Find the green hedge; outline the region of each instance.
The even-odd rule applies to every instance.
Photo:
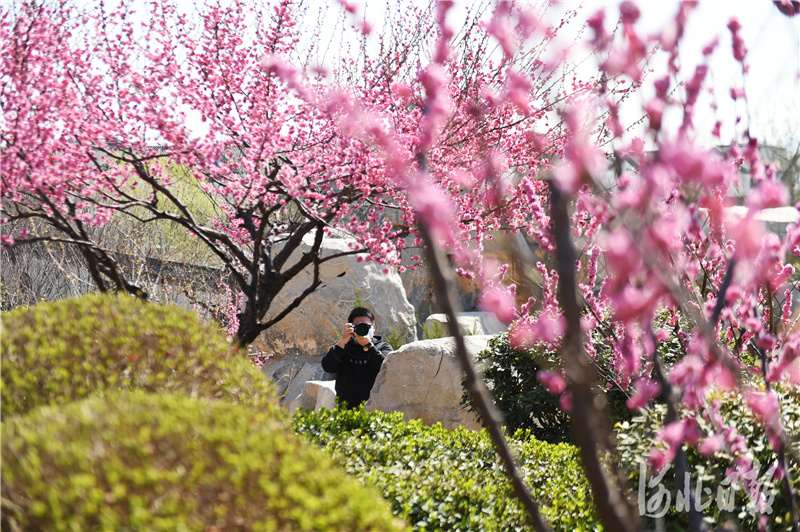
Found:
[[[484,379],[509,431],[529,430],[537,439],[553,443],[572,441],[570,416],[561,409],[559,396],[552,395],[537,378],[537,373],[542,370],[558,371],[561,366],[561,354],[556,350],[549,349],[542,345],[526,349],[516,349],[511,345],[507,332],[490,338],[487,348],[478,354],[476,361],[480,368]],[[616,384],[611,367],[611,351],[609,345],[600,338],[594,338],[597,354],[593,363],[602,384],[596,390],[606,398],[613,422],[630,419],[631,415],[626,405],[628,395]],[[465,390],[461,401],[471,412],[475,410],[470,394]]]
[[[776,461],[776,454],[767,440],[763,426],[753,416],[741,395],[729,393],[714,395],[713,400],[718,404],[719,412],[726,421],[726,427],[732,428],[746,440],[747,449],[743,450],[726,447],[709,457],[702,456],[694,446],[684,445],[693,491],[702,482],[701,504],[706,506],[703,512],[707,523],[713,530],[731,520],[736,529],[754,532],[761,529],[762,520],[770,525],[765,530],[790,530],[789,506],[782,480],[778,481],[769,474],[770,468]],[[650,449],[657,445],[656,432],[663,422],[666,412],[665,405],[658,405],[649,411],[617,426],[617,448],[620,464],[629,471],[629,483],[634,501],[643,505],[646,525],[651,529],[656,527],[655,516],[668,509],[668,513],[664,516],[664,529],[670,531],[689,531],[688,512],[676,510],[679,487],[676,483],[674,466],[670,466],[659,483],[652,471],[646,469],[646,477],[641,478],[641,463],[646,464]],[[729,471],[736,470],[735,460],[741,453],[759,462],[757,483],[767,496],[774,495],[771,511],[761,515],[749,506],[751,498],[741,487],[735,489],[734,511],[725,510],[726,499],[718,497],[730,493],[730,481],[723,482]],[[797,388],[780,390],[783,427],[794,450],[787,454],[795,498],[800,492],[800,463],[797,459],[800,454],[800,392]],[[712,432],[712,426],[698,416],[699,426],[704,438]],[[648,503],[653,503],[652,509],[648,509]]]
[[[147,391],[182,392],[192,396],[232,399],[256,408],[266,408],[277,402],[272,385],[237,352],[220,332],[200,322],[193,312],[172,306],[158,306],[127,296],[91,295],[78,298],[62,300],[2,314],[3,333],[0,342],[2,364],[0,398],[3,415],[22,413],[41,405],[60,404],[117,389],[141,389]]]
[[[553,443],[571,441],[570,416],[560,408],[558,396],[552,394],[535,378],[538,372],[545,369],[556,370],[560,363],[560,357],[556,352],[539,349],[516,350],[511,346],[507,333],[503,333],[490,339],[488,347],[477,355],[476,361],[481,368],[483,377],[488,386],[496,407],[502,413],[504,421],[509,431],[530,430],[537,439]],[[470,394],[465,389],[462,401],[471,411],[475,411]]]
[[[439,425],[429,427],[416,420],[404,423],[401,413],[366,412],[362,410],[300,411],[295,415],[294,430],[335,457],[348,472],[379,488],[397,515],[413,525],[415,530],[478,531],[530,530],[522,506],[517,502],[486,431],[472,432],[462,429],[450,431]],[[542,514],[555,530],[578,531],[599,529],[588,486],[581,469],[577,449],[569,444],[550,444],[533,439],[529,433],[519,432],[512,441],[521,462],[523,474],[541,508]]]
[[[225,401],[189,398],[182,394],[151,394],[139,391],[121,392],[57,407],[42,407],[25,415],[13,416],[2,423],[2,530],[88,531],[93,530],[201,531],[218,530],[326,530],[335,531],[400,530],[403,526],[380,499],[379,494],[347,475],[322,453],[293,434],[287,424],[270,413],[259,412]]]

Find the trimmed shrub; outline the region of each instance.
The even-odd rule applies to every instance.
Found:
[[[526,349],[516,349],[511,346],[507,333],[503,333],[490,339],[487,349],[478,354],[476,361],[481,368],[484,379],[509,431],[528,430],[538,439],[552,443],[571,441],[571,423],[569,415],[561,409],[558,396],[552,395],[536,377],[540,370],[558,371],[561,365],[560,353],[542,346]],[[597,354],[594,364],[603,382],[599,391],[605,395],[614,422],[631,418],[625,403],[628,397],[615,382],[612,372],[608,371],[610,351],[602,341],[596,341]],[[462,402],[471,411],[475,411],[470,394],[465,389]]]
[[[137,391],[111,394],[58,407],[45,407],[6,420],[2,426],[2,530],[109,530],[188,531],[236,530],[244,531],[293,530],[307,531],[324,530],[338,531],[397,530],[403,527],[377,493],[347,475],[320,451],[294,435],[286,423],[269,412],[259,412],[224,401],[190,398],[180,394],[149,394]]]
[[[570,441],[570,417],[559,407],[559,397],[549,393],[545,386],[537,380],[536,375],[542,369],[557,369],[560,361],[558,353],[537,349],[519,350],[512,348],[506,332],[490,339],[487,349],[478,354],[476,361],[481,368],[484,379],[509,431],[522,430],[530,430],[537,439],[553,443]],[[474,412],[474,408],[470,394],[465,390],[462,401]]]
[[[160,306],[127,296],[91,295],[46,303],[2,314],[3,332],[0,344],[2,367],[0,398],[3,415],[23,413],[40,405],[61,404],[118,389],[141,389],[147,391],[181,392],[193,396],[230,399],[259,409],[278,404],[272,384],[241,355],[220,332],[200,322],[193,312],[172,306]]]
[[[295,431],[313,443],[322,447],[350,473],[379,488],[397,515],[412,525],[416,531],[518,531],[531,529],[525,513],[515,496],[486,431],[471,432],[461,428],[451,432],[440,425],[427,426],[418,420],[404,422],[401,413],[366,412],[363,407],[357,410],[341,410],[299,411],[294,418]],[[567,444],[550,444],[533,439],[529,433],[518,432],[512,440],[525,479],[539,504],[543,516],[555,530],[582,531],[599,529],[588,485],[581,469],[577,448]]]
[[[729,521],[735,523],[735,528],[747,531],[790,529],[789,503],[783,482],[772,475],[777,463],[777,457],[766,437],[764,428],[754,417],[741,395],[728,393],[715,395],[712,400],[722,418],[735,423],[725,427],[725,431],[733,431],[743,437],[747,445],[726,446],[709,456],[701,456],[696,445],[684,445],[694,498],[699,495],[706,521],[712,530],[722,526]],[[642,478],[642,464],[648,465],[648,457],[651,449],[658,444],[656,433],[666,414],[665,405],[657,405],[645,413],[616,426],[618,443],[617,450],[621,466],[629,471],[629,486],[649,529],[657,528],[655,517],[664,514],[661,528],[671,531],[690,530],[687,510],[678,510],[679,487],[674,466],[670,466],[659,481],[658,473],[646,468],[646,476]],[[786,454],[795,497],[800,491],[800,464],[797,459],[800,454],[800,390],[785,389],[779,392],[784,430],[794,450]],[[744,456],[756,465],[749,485],[743,485],[750,475],[736,466],[736,459]],[[766,504],[760,512],[752,502],[758,499],[748,491],[754,487],[758,487]],[[703,439],[714,431],[707,421],[696,416]]]

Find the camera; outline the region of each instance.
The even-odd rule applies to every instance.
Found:
[[[354,325],[354,330],[355,334],[362,337],[367,336],[372,325],[365,323],[359,323]]]

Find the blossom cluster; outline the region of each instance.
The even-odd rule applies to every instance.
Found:
[[[703,51],[705,58],[685,80],[679,68],[679,43],[696,2],[682,2],[660,35],[639,33],[640,5],[626,0],[614,13],[599,11],[586,18],[586,45],[597,62],[596,75],[579,80],[571,60],[572,45],[557,45],[559,35],[580,10],[570,8],[558,24],[548,23],[546,8],[499,1],[492,11],[469,13],[462,27],[452,27],[453,2],[441,1],[397,17],[391,32],[358,17],[353,3],[340,2],[360,37],[363,51],[326,73],[296,55],[302,39],[301,11],[289,0],[283,0],[263,11],[244,2],[210,2],[191,18],[173,2],[152,3],[144,22],[130,13],[128,1],[113,9],[25,1],[3,17],[1,42],[3,125],[2,150],[3,245],[56,238],[94,252],[98,284],[114,268],[87,230],[125,215],[143,223],[169,219],[203,242],[228,269],[236,286],[227,296],[226,321],[245,344],[289,310],[269,308],[280,286],[319,257],[292,265],[288,257],[305,235],[316,242],[336,229],[354,235],[359,258],[402,269],[419,267],[427,234],[451,258],[456,273],[476,280],[482,289],[478,304],[510,325],[509,339],[520,348],[542,343],[557,349],[579,344],[583,358],[593,360],[599,336],[612,354],[615,384],[628,393],[633,411],[664,400],[673,410],[649,459],[656,470],[675,460],[687,444],[697,446],[703,455],[724,447],[740,451],[741,437],[730,431],[710,398],[718,390],[741,388],[777,452],[787,446],[774,386],[800,385],[800,338],[791,301],[797,277],[788,257],[800,254],[800,226],[793,224],[782,237],[768,231],[758,213],[789,202],[775,166],[761,160],[758,140],[745,133],[723,150],[704,149],[697,142],[696,110],[708,88],[709,58],[721,41],[712,39]],[[577,374],[567,367],[540,373],[539,380],[571,410],[580,398]],[[647,83],[652,89],[639,132],[622,122],[620,107]],[[488,244],[506,237],[524,242],[513,279],[509,257],[498,257]],[[730,20],[731,53],[746,74],[748,55],[740,21]],[[210,213],[186,201],[180,189],[197,186],[215,206]],[[680,344],[679,360],[665,365],[658,347],[675,336]],[[729,208],[742,178],[750,180],[741,215]],[[565,257],[564,235],[578,250],[573,269],[558,265],[554,257]],[[657,54],[666,54],[668,69],[658,77],[648,66]],[[569,200],[568,227],[555,215],[559,197]],[[54,231],[32,234],[26,221],[42,220]],[[700,434],[697,419],[719,428],[714,434]],[[729,91],[734,100],[747,100],[744,84]],[[570,301],[581,302],[577,321],[566,312]],[[380,53],[369,53],[367,42],[378,34]],[[189,130],[189,115],[200,118],[202,130]],[[188,178],[178,178],[168,165],[186,168]],[[668,126],[668,115],[681,117],[676,128]],[[749,466],[742,450],[738,466]],[[710,132],[719,137],[720,121]]]

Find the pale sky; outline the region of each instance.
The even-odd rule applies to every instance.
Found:
[[[720,44],[712,57],[711,74],[719,107],[716,116],[711,113],[708,100],[697,108],[698,140],[708,144],[728,144],[732,138],[741,139],[743,130],[748,121],[755,136],[773,143],[800,143],[800,16],[790,18],[780,13],[770,0],[704,0],[690,17],[681,49],[685,78],[690,78],[701,55],[700,50],[714,38],[719,36]],[[730,33],[726,26],[732,16],[738,17],[749,52],[746,59],[749,69],[746,87],[749,98],[748,110],[742,105],[735,107],[729,95],[730,86],[742,86],[741,68],[732,58]],[[643,1],[638,2],[642,15],[636,27],[643,34],[656,34],[677,11],[678,2],[673,0]],[[306,0],[300,3],[307,7],[305,25],[316,24],[318,18],[312,14],[322,7],[328,7],[322,24],[341,32],[342,22],[348,27],[354,20],[351,15],[346,16],[336,0]],[[407,5],[426,5],[428,0],[350,0],[361,17],[365,14],[377,29],[381,26],[380,19],[387,3]],[[606,0],[563,0],[553,13],[554,22],[560,10],[583,3],[582,16],[583,21],[602,7],[607,9],[607,26],[614,19],[618,2]],[[623,117],[632,122],[642,115],[639,105],[653,94],[645,88]],[[703,132],[709,132],[716,120],[723,121],[722,141],[710,137],[703,138]],[[475,4],[476,0],[458,2],[454,13]],[[656,79],[664,65],[653,64],[657,71],[649,79]],[[190,11],[195,2],[177,0]],[[734,126],[737,116],[742,116],[742,121],[735,131]],[[335,38],[329,42],[335,46],[342,41]],[[0,5],[8,5],[9,0],[0,0]],[[339,50],[332,50],[332,56]]]
[[[700,101],[696,107],[697,140],[705,144],[727,144],[734,138],[741,140],[748,117],[752,135],[769,142],[800,142],[800,16],[787,18],[768,0],[705,0],[691,14],[680,48],[681,74],[684,79],[690,79],[702,57],[701,49],[717,37],[720,42],[710,60],[710,81],[715,90],[718,109],[715,114],[708,101]],[[635,27],[643,35],[660,34],[667,21],[672,20],[680,7],[677,0],[637,1],[642,14]],[[747,109],[741,102],[736,106],[730,96],[730,88],[743,86],[742,66],[733,59],[730,30],[726,27],[733,16],[738,18],[748,50],[745,61],[749,69],[745,86],[748,96]],[[583,4],[582,21],[601,9],[605,9],[607,28],[615,18],[619,2],[606,0],[564,0],[556,12]],[[646,85],[625,116],[632,122],[642,115],[640,105],[654,95]],[[652,65],[655,70],[650,76],[650,81],[662,76],[666,69],[666,64],[657,60]],[[717,119],[723,122],[721,140],[711,136],[710,131]],[[742,117],[739,127],[735,126],[738,115]]]
[[[681,56],[689,78],[700,58],[702,48],[716,37],[720,37],[720,43],[712,57],[711,74],[720,108],[716,118],[710,114],[711,110],[706,106],[705,120],[712,125],[717,118],[723,121],[722,140],[730,139],[734,133],[732,125],[739,114],[745,121],[749,110],[752,132],[758,137],[774,142],[780,142],[791,137],[794,143],[800,142],[800,15],[793,18],[785,17],[769,0],[710,0],[701,3],[691,16],[681,48]],[[740,21],[748,52],[745,61],[749,69],[746,84],[750,109],[746,109],[740,104],[737,109],[729,95],[730,86],[742,87],[741,67],[732,57],[730,32],[727,28],[728,21],[735,16]],[[663,26],[663,21],[677,13],[678,2],[639,2],[642,15],[639,24],[643,32],[653,33]],[[593,9],[587,2],[587,10]]]
[[[707,0],[701,2],[690,18],[681,46],[682,76],[688,80],[702,57],[701,49],[718,36],[720,43],[711,58],[710,81],[715,89],[718,108],[716,114],[710,109],[710,101],[700,101],[696,107],[697,138],[703,144],[729,144],[733,138],[741,141],[747,123],[754,136],[771,143],[800,142],[800,16],[790,18],[780,13],[770,0]],[[747,108],[740,102],[737,107],[730,96],[730,88],[743,86],[741,67],[733,58],[731,50],[731,37],[726,25],[733,16],[739,19],[748,49],[746,60],[749,70],[745,87],[750,101]],[[636,26],[642,35],[659,34],[666,21],[674,17],[679,5],[676,0],[638,1],[642,15]],[[563,0],[551,13],[555,22],[564,10],[583,4],[581,19],[584,20],[603,7],[607,10],[606,23],[608,27],[616,17],[618,2],[606,0]],[[341,31],[342,21],[348,27],[354,20],[353,16],[342,17],[342,10],[334,0],[312,0],[305,2],[309,14],[324,5],[329,9],[324,23]],[[357,8],[359,17],[366,16],[378,30],[386,0],[351,1]],[[645,87],[622,116],[630,123],[642,116],[641,103],[652,97],[653,92]],[[667,66],[657,61],[652,65],[656,71],[649,76],[651,81],[660,77]],[[723,122],[721,139],[712,138],[710,132],[717,119]],[[450,14],[454,16],[475,1],[460,1]],[[425,6],[428,0],[396,0],[403,4]],[[737,116],[741,116],[741,120],[736,127]],[[452,16],[447,19],[457,24]]]

